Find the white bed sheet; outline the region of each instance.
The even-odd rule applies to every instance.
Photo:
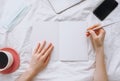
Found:
[[[11,32],[7,34],[0,34],[0,48],[5,47],[7,46],[15,48],[19,53],[21,58],[21,64],[19,69],[15,72],[11,74],[5,75],[0,74],[0,80],[5,81],[13,81],[28,67],[29,61],[31,57],[32,47],[31,48],[30,38],[32,30],[34,23],[38,23],[41,21],[83,21],[88,22],[88,25],[91,25],[100,21],[92,14],[92,12],[96,6],[100,4],[101,0],[86,0],[86,1],[71,8],[61,14],[55,14],[55,13],[52,9],[48,1],[46,0],[25,0],[32,4],[32,8],[31,10],[22,22]],[[87,62],[60,62],[59,60],[51,61],[46,69],[36,77],[35,81],[92,81],[95,68],[95,55],[91,46],[90,39],[89,41],[89,61]],[[107,72],[109,77],[109,81],[120,81],[120,36],[120,23],[119,23],[112,25],[112,27],[105,28],[107,35],[106,33],[105,46],[105,51],[107,68]],[[120,18],[120,12],[119,14],[120,6],[118,6],[116,10],[111,14],[110,15],[105,21],[113,21],[114,18]],[[4,9],[4,4],[8,1],[6,0],[0,0],[0,17],[2,16],[2,12]],[[120,4],[120,0],[116,0],[119,2]]]

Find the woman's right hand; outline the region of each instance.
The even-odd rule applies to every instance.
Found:
[[[103,47],[104,45],[105,32],[104,28],[103,30],[102,28],[95,31],[93,31],[93,29],[99,27],[101,25],[98,24],[96,25],[95,25],[87,29],[90,34],[91,41],[95,50],[97,50],[99,48]]]

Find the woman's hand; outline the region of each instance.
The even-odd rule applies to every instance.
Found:
[[[89,28],[88,27],[88,31],[87,35],[88,37],[90,33],[90,37],[94,48],[96,53],[96,64],[95,71],[94,80],[92,81],[108,81],[108,76],[107,75],[105,62],[104,51],[104,41],[105,35],[105,31],[106,30],[102,29],[103,28],[93,31],[93,29],[98,27],[101,25],[95,25],[93,26]]]
[[[44,41],[43,44],[41,44],[39,43],[34,51],[32,55],[32,58],[30,64],[30,69],[28,70],[32,71],[32,73],[36,75],[37,74],[44,69],[47,65],[50,59],[51,53],[53,51],[53,47],[54,47],[51,42],[46,48],[46,41]]]
[[[99,27],[101,25],[98,24],[93,26],[89,28],[88,29],[89,34],[90,32],[90,36],[94,49],[97,50],[99,48],[103,47],[104,45],[105,32],[104,28],[103,30],[102,28],[95,31],[93,31],[93,29]],[[88,34],[88,33],[87,32],[87,34]]]
[[[34,51],[32,55],[32,57],[29,68],[19,77],[15,80],[18,81],[33,81],[34,77],[41,71],[46,67],[50,59],[51,54],[53,50],[53,46],[54,47],[51,42],[46,48],[46,41],[45,41],[41,44],[39,43]]]

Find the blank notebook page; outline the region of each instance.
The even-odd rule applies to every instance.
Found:
[[[87,42],[87,38],[85,34],[86,28],[87,27],[85,23],[81,22],[65,22],[67,23],[63,22],[65,23],[60,23],[60,31],[59,35],[60,35],[59,39],[60,43],[59,41],[60,46],[59,50],[60,54],[60,60],[65,61],[75,61],[88,60],[88,49]]]
[[[54,50],[53,50],[52,54],[51,58],[52,56],[51,60],[58,60],[59,50],[59,30],[58,23],[52,22],[40,22],[36,23],[33,27],[33,30],[31,31],[33,31],[31,36],[32,48],[36,48],[34,47],[36,46],[38,42],[43,42],[41,41],[46,40],[48,44],[49,43],[52,42],[54,46]]]
[[[62,61],[84,61],[88,60],[87,45],[87,39],[85,35],[85,31],[87,26],[86,25],[85,23],[79,22],[73,22],[75,23],[71,22],[40,22],[35,25],[34,26],[31,38],[32,46],[33,47],[35,47],[38,42],[45,40],[48,42],[52,42],[54,45],[54,49],[52,53],[52,58],[50,59],[54,60],[58,60],[58,59]]]

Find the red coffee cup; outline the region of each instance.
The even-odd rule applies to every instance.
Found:
[[[15,71],[19,68],[20,60],[19,55],[14,49],[10,48],[4,48],[0,49],[0,73],[3,74],[7,74],[11,73]]]

